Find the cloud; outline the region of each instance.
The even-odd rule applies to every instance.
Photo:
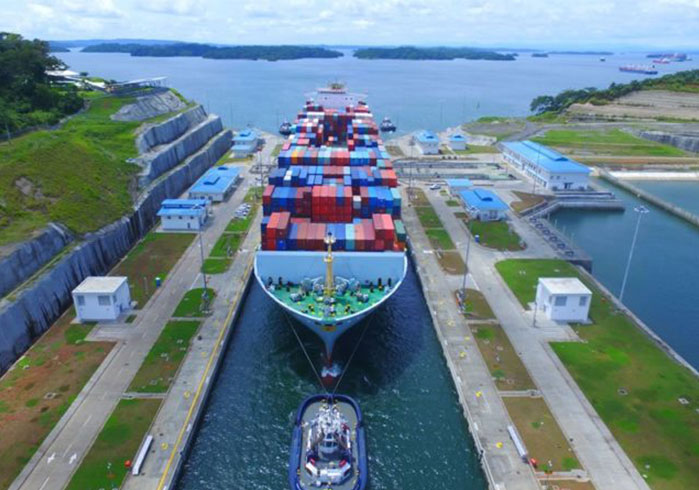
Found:
[[[204,4],[202,0],[146,0],[138,6],[143,10],[155,13],[160,13],[185,16],[188,15],[192,15],[204,12],[205,8]]]

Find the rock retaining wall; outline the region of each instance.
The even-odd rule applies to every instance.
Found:
[[[639,133],[641,137],[649,140],[671,145],[690,152],[699,153],[699,134],[674,134],[657,131],[643,131]]]
[[[133,213],[85,237],[84,241],[33,282],[17,292],[16,301],[0,306],[0,372],[4,372],[32,343],[37,337],[47,330],[71,303],[71,292],[86,276],[105,274],[119,261],[138,240],[144,236],[157,220],[156,214],[163,199],[177,197],[189,187],[203,172],[217,161],[230,147],[231,132],[227,130],[218,133],[202,148],[183,163],[153,184],[136,204]]]

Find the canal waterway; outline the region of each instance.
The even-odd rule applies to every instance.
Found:
[[[357,398],[363,412],[367,429],[371,489],[485,489],[486,485],[474,446],[436,336],[415,272],[409,267],[409,273],[399,291],[365,323],[357,325],[342,342],[337,359],[347,359],[365,326],[367,331],[342,383],[340,391]],[[283,312],[254,283],[246,300],[228,347],[178,488],[182,490],[221,488],[254,490],[286,488],[289,448],[293,415],[303,398],[318,391],[318,384]],[[320,359],[320,341],[298,324],[294,324],[313,359]]]
[[[624,53],[606,57],[606,63],[593,55],[552,55],[547,58],[534,58],[528,53],[523,53],[514,61],[461,60],[443,61],[403,60],[362,60],[354,58],[348,50],[343,58],[284,61],[214,60],[189,57],[164,58],[134,57],[121,53],[85,53],[75,52],[55,54],[76,71],[85,71],[108,79],[127,80],[159,76],[167,76],[167,84],[221,116],[226,125],[236,127],[251,125],[269,131],[276,131],[284,118],[293,118],[305,100],[305,94],[334,80],[345,81],[351,90],[368,94],[369,103],[378,119],[388,115],[397,123],[400,132],[422,129],[438,130],[486,115],[528,116],[530,100],[539,95],[555,94],[564,89],[590,87],[605,88],[612,82],[623,83],[647,77],[639,74],[619,72],[618,67],[625,64],[647,64],[646,53]],[[658,66],[662,74],[699,67],[699,60]]]
[[[638,216],[633,209],[643,203],[651,212],[642,217],[623,302],[677,352],[696,368],[699,368],[699,229],[676,217],[606,182],[596,181],[600,186],[611,189],[627,206],[625,213],[572,210],[561,210],[551,217],[551,221],[562,231],[571,238],[593,258],[593,275],[618,296]],[[644,182],[636,185],[692,212],[699,211],[699,182]]]

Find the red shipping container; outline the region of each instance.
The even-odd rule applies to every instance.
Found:
[[[267,185],[263,193],[263,204],[268,205],[272,204],[271,203],[272,194],[275,188],[275,186],[271,185]]]
[[[365,249],[363,227],[361,224],[354,224],[355,248],[357,250],[362,251]]]

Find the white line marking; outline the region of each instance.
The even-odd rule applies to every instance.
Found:
[[[51,477],[47,477],[45,481],[43,483],[39,489],[39,490],[43,490],[46,486],[50,478]]]
[[[77,459],[77,455],[75,452],[71,457],[69,461],[69,464],[72,465],[75,461]]]
[[[56,454],[54,451],[47,459],[47,464],[50,464],[55,458]]]
[[[83,424],[82,423],[82,428],[84,428],[89,422],[92,416],[92,414],[90,414],[85,420]]]
[[[73,443],[71,443],[66,449],[64,452],[62,457],[65,458],[66,458],[67,455],[71,448]]]

